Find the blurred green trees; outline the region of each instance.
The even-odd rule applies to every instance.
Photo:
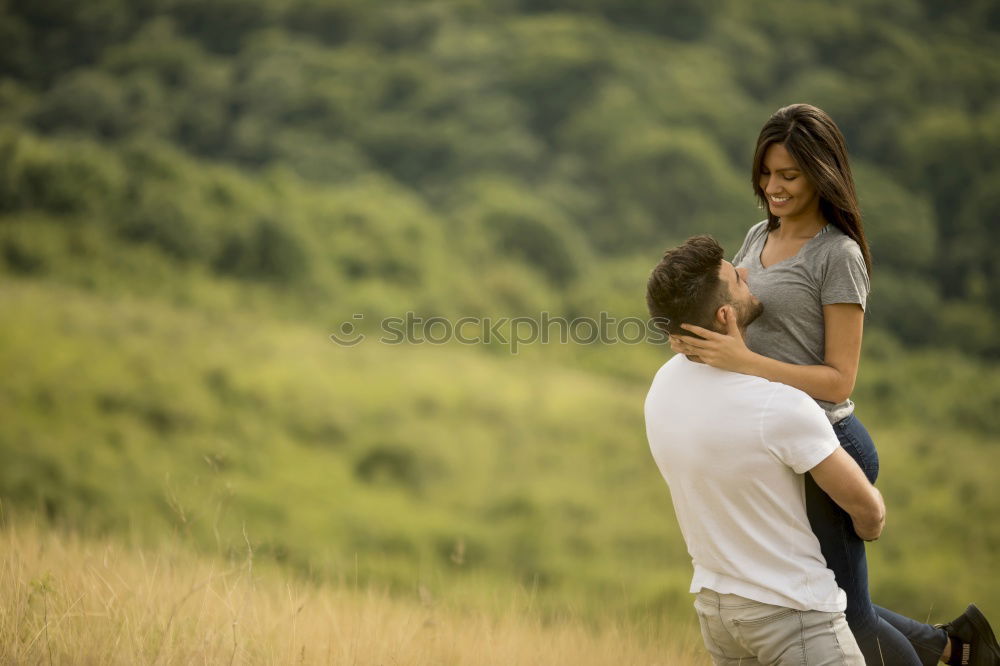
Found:
[[[137,5],[111,0],[80,6],[6,1],[0,5],[0,32],[7,38],[0,63],[2,210],[91,220],[102,232],[229,278],[302,283],[333,295],[344,280],[404,281],[428,293],[420,259],[353,253],[349,231],[341,243],[327,213],[276,193],[276,182],[302,179],[294,188],[349,188],[361,179],[382,178],[403,200],[419,202],[425,224],[447,230],[433,241],[465,285],[487,255],[515,263],[555,287],[548,309],[563,309],[580,276],[619,257],[638,256],[697,232],[714,233],[731,251],[758,216],[745,176],[756,129],[777,106],[809,100],[829,110],[845,130],[854,157],[877,268],[870,325],[886,329],[909,345],[959,346],[966,352],[995,359],[1000,352],[988,333],[1000,318],[998,275],[994,267],[998,138],[996,11],[983,2],[944,9],[933,3],[803,3],[677,2],[446,1],[362,3],[344,0],[165,0]],[[533,279],[517,279],[496,292],[496,305],[534,307],[536,296],[508,292],[541,288]],[[228,203],[206,193],[222,165],[230,165],[243,184]],[[133,164],[137,150],[176,153],[172,176]],[[381,212],[374,210],[363,223],[376,247],[397,244]],[[469,301],[444,285],[429,301]],[[30,251],[31,240],[21,239],[11,267]],[[969,343],[958,343],[955,332],[968,328]]]

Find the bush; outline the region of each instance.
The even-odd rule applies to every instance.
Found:
[[[84,70],[63,78],[43,97],[31,119],[34,126],[43,132],[74,131],[108,139],[120,137],[130,126],[130,115],[120,81],[100,71]]]
[[[116,159],[90,142],[80,141],[46,142],[30,135],[5,132],[0,135],[0,211],[11,211],[39,209],[59,215],[73,213],[91,213],[108,210],[119,202],[125,189],[124,171]]]
[[[298,238],[287,229],[271,219],[263,218],[257,220],[248,236],[233,234],[224,242],[221,249],[213,261],[213,267],[218,273],[238,277],[278,282],[289,282],[308,272],[307,257]]]
[[[859,192],[859,201],[864,218],[865,231],[871,247],[874,265],[873,281],[876,289],[885,270],[904,271],[924,270],[930,267],[937,251],[935,216],[930,202],[918,194],[908,190],[886,177],[883,173],[862,163],[855,165],[854,173]]]
[[[171,257],[182,260],[192,260],[203,259],[209,256],[211,243],[210,230],[200,223],[193,202],[177,196],[176,192],[163,187],[146,186],[139,194],[139,200],[134,203],[116,224],[117,235],[130,242],[150,244]]]
[[[409,448],[397,445],[376,445],[370,449],[356,461],[354,469],[357,478],[369,484],[388,484],[414,491],[420,490],[426,479],[427,469],[425,463],[419,459],[416,453]]]

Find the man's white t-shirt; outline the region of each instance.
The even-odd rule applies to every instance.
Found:
[[[832,454],[840,445],[822,409],[804,393],[789,386],[696,363],[679,354],[664,364],[655,376],[645,403],[646,430],[651,452],[670,489],[676,515],[694,565],[691,593],[703,587],[797,610],[843,611],[847,600],[826,563],[806,515],[803,474]]]

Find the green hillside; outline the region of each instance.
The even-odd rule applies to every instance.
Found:
[[[1000,583],[992,576],[1000,543],[1000,488],[993,477],[1000,455],[1000,274],[995,249],[1000,241],[1000,13],[990,2],[851,1],[838,4],[675,0],[363,2],[359,0],[98,0],[86,3],[0,1],[0,415],[0,502],[12,516],[36,514],[87,531],[183,539],[195,549],[226,555],[246,548],[305,577],[364,579],[409,595],[424,586],[481,602],[514,585],[533,589],[546,612],[689,613],[689,563],[643,432],[642,402],[648,382],[669,351],[653,344],[524,344],[511,354],[516,322],[497,328],[507,339],[477,344],[388,344],[378,341],[387,317],[592,317],[643,317],[645,276],[664,248],[694,233],[714,233],[732,254],[749,226],[758,220],[747,173],[756,132],[772,110],[804,100],[828,109],[847,134],[876,265],[862,368],[854,397],[880,448],[890,527],[871,551],[873,589],[878,602],[918,616],[948,619],[971,599],[1000,613]],[[332,342],[345,323],[367,338],[353,347]]]

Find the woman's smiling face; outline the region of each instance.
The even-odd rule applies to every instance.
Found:
[[[759,184],[767,199],[770,212],[780,218],[808,218],[819,213],[819,199],[815,188],[783,145],[775,142],[767,148],[762,161]]]

